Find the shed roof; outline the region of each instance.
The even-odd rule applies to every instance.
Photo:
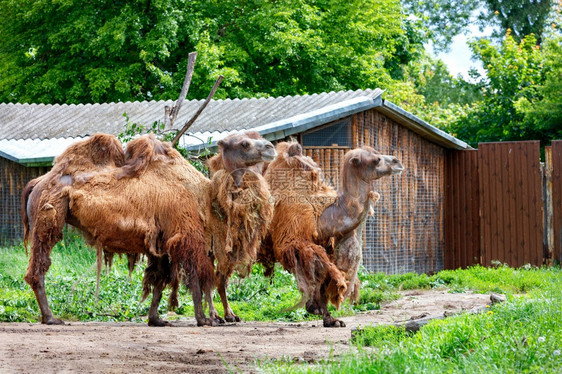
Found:
[[[432,141],[448,148],[465,149],[467,144],[426,123],[417,117],[382,99],[382,89],[333,92],[309,95],[266,98],[212,100],[181,141],[186,148],[193,149],[202,148],[209,138],[214,143],[232,133],[242,130],[256,130],[269,140],[276,140],[368,109],[379,108],[399,122]],[[0,156],[25,165],[49,163],[69,145],[76,141],[99,132],[117,135],[123,132],[127,114],[130,122],[149,127],[155,122],[163,122],[165,106],[173,107],[175,101],[120,102],[116,103],[67,105],[23,104],[0,104]],[[195,113],[203,101],[199,100],[184,101],[174,126],[179,128]]]

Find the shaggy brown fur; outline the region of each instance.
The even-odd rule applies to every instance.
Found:
[[[92,149],[89,143],[96,142],[97,138],[114,139],[113,144],[119,144],[111,135],[100,135],[80,143],[63,153],[52,170],[24,190],[24,198],[27,202],[23,221],[29,223],[31,242],[31,252],[30,261],[25,278],[35,292],[42,314],[42,323],[57,324],[63,322],[54,318],[48,304],[44,287],[44,276],[50,265],[50,252],[55,243],[61,239],[65,221],[82,231],[88,242],[111,253],[145,254],[149,261],[143,282],[145,296],[152,288],[153,298],[149,314],[149,324],[158,325],[165,324],[159,319],[157,310],[163,288],[169,284],[174,289],[170,301],[172,305],[177,304],[176,294],[181,273],[187,274],[185,279],[192,291],[198,325],[211,325],[215,322],[205,317],[202,308],[202,292],[210,293],[214,285],[214,271],[212,262],[207,255],[203,225],[196,196],[186,185],[189,176],[198,173],[179,153],[151,136],[141,137],[131,142],[127,148],[127,163],[106,162],[102,168],[71,168],[75,164],[85,164],[67,162],[82,154],[84,159],[101,160],[95,149],[91,154],[83,154],[76,150]],[[74,170],[72,175],[67,174],[67,170]]]
[[[292,272],[296,277],[297,285],[303,296],[302,301],[296,306],[301,306],[311,298],[320,301],[325,326],[344,326],[343,322],[333,318],[327,308],[328,301],[338,307],[342,301],[347,287],[344,274],[330,260],[326,251],[318,241],[317,219],[326,207],[332,204],[336,197],[336,193],[324,183],[319,169],[312,159],[302,155],[302,149],[298,143],[281,143],[277,145],[278,157],[269,165],[265,176],[271,188],[275,201],[274,217],[270,229],[272,249],[276,260],[280,262],[286,270]]]
[[[29,238],[29,223],[27,214],[23,214],[27,211],[27,203],[29,196],[36,185],[42,181],[50,188],[61,185],[69,185],[74,183],[73,176],[79,173],[84,176],[90,175],[87,173],[96,172],[105,168],[122,166],[124,162],[124,153],[120,142],[113,136],[102,134],[94,134],[92,137],[85,141],[78,142],[70,146],[60,155],[55,160],[54,166],[48,174],[41,176],[30,181],[25,187],[22,194],[21,211],[24,225],[24,233],[23,240],[26,251]]]
[[[273,207],[267,183],[259,171],[263,169],[264,162],[254,163],[242,160],[236,161],[235,155],[239,147],[244,147],[247,140],[242,137],[252,139],[258,144],[262,143],[267,145],[269,152],[268,160],[272,160],[276,154],[272,145],[256,133],[246,133],[242,135],[232,135],[219,142],[220,153],[211,159],[209,164],[213,174],[209,194],[211,209],[208,219],[208,226],[210,233],[210,245],[211,251],[216,261],[216,269],[217,287],[223,306],[226,321],[233,322],[241,320],[234,313],[230,307],[226,293],[228,282],[235,270],[242,276],[248,275],[252,266],[257,260],[257,253],[263,239],[267,232],[269,224],[273,216]],[[212,317],[219,318],[211,299],[209,301],[210,313]]]
[[[332,260],[340,270],[346,273],[348,289],[345,296],[353,302],[358,299],[360,283],[357,277],[357,272],[362,256],[362,233],[367,215],[373,211],[373,205],[381,195],[371,190],[371,183],[377,179],[402,172],[403,166],[395,157],[381,154],[369,147],[362,147],[348,152],[345,156],[340,176],[341,184],[336,201],[326,209],[318,219],[319,241],[328,240],[332,245],[333,250],[328,246]],[[307,302],[307,310],[312,313],[320,314],[322,309],[320,300],[314,299]]]
[[[361,258],[360,226],[364,221],[367,214],[378,197],[377,193],[370,190],[370,182],[385,175],[401,171],[403,167],[394,157],[379,154],[371,148],[365,147],[348,152],[345,157],[341,175],[342,187],[337,193],[322,181],[318,167],[311,159],[302,155],[302,148],[296,143],[279,143],[278,148],[279,156],[267,169],[266,180],[270,183],[275,202],[274,218],[271,227],[271,242],[263,242],[272,246],[274,257],[288,270],[294,273],[308,311],[317,314],[322,314],[325,326],[344,326],[343,322],[332,318],[327,310],[327,300],[338,306],[347,297],[356,298],[359,290],[357,271]],[[260,257],[267,259],[267,254]]]

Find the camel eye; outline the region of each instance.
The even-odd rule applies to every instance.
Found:
[[[382,158],[376,157],[373,159],[373,164],[376,165],[378,165],[380,163],[381,159]]]
[[[241,144],[242,147],[246,149],[250,146],[250,143],[247,141],[243,141]]]

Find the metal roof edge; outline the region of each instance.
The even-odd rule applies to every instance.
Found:
[[[2,157],[14,162],[19,163],[20,163],[20,159],[17,158],[11,155],[0,150],[0,157]]]
[[[334,104],[309,112],[301,114],[253,128],[243,129],[248,130],[257,131],[266,139],[272,141],[282,139],[291,135],[305,131],[310,129],[351,115],[360,112],[377,107],[382,105],[382,89],[376,97],[362,96],[347,100]],[[202,145],[191,145],[184,148],[189,151],[196,151],[205,147]],[[208,148],[213,149],[219,139],[214,139]]]
[[[9,160],[26,167],[39,166],[52,166],[55,156],[50,157],[28,158],[24,158],[20,159],[0,150],[0,157],[2,157]]]
[[[472,147],[463,141],[443,131],[387,100],[383,100],[382,104],[378,109],[384,114],[400,122],[411,130],[431,141],[447,148],[452,149],[461,150],[472,149]]]

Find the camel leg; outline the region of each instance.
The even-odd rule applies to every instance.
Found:
[[[194,305],[194,309],[196,321],[198,326],[215,326],[216,322],[212,319],[206,317],[202,305],[202,299],[203,297],[200,283],[197,275],[192,274],[189,281],[190,290],[191,292]]]
[[[328,300],[326,294],[326,288],[330,281],[325,281],[320,288],[316,296],[320,307],[322,312],[323,319],[323,323],[324,327],[345,327],[345,323],[343,321],[336,319],[332,317],[329,311],[327,306],[328,304]]]
[[[148,325],[151,326],[161,327],[168,326],[172,325],[168,321],[161,319],[159,315],[158,310],[162,295],[162,292],[165,286],[163,282],[159,282],[154,285],[151,304],[148,315]]]
[[[209,317],[213,320],[220,324],[224,324],[226,322],[223,318],[219,316],[218,312],[216,309],[214,304],[212,292],[208,293],[205,293],[205,299],[207,303],[209,306]]]
[[[143,300],[147,297],[152,289],[152,298],[148,316],[148,325],[160,327],[163,326],[169,326],[170,323],[160,318],[158,311],[159,306],[162,296],[162,292],[171,279],[171,266],[168,256],[159,257],[152,255],[147,255],[147,265],[143,280]]]
[[[49,325],[64,325],[64,322],[60,319],[54,318],[52,313],[49,307],[44,284],[44,273],[38,277],[38,281],[34,288],[33,284],[32,286],[33,290],[40,308],[42,316],[42,323]]]
[[[315,315],[322,315],[322,310],[320,305],[316,298],[311,298],[313,299],[309,299],[306,303],[306,309],[308,313]]]
[[[42,206],[37,213],[37,218],[34,226],[32,229],[32,243],[30,253],[30,260],[24,280],[30,285],[36,297],[42,316],[42,324],[65,324],[62,320],[54,318],[51,310],[49,306],[45,290],[45,275],[51,264],[50,254],[53,247],[56,243],[62,239],[62,230],[64,223],[65,208],[66,200],[62,200],[53,204],[41,202]]]
[[[218,283],[217,287],[220,298],[223,305],[225,320],[228,322],[240,322],[241,320],[232,310],[229,304],[227,296],[226,290],[228,286],[228,277],[222,274],[218,274]]]
[[[38,244],[35,238],[34,238],[31,249],[31,257],[25,277],[25,281],[30,285],[36,297],[42,316],[41,322],[44,324],[54,325],[52,324],[65,324],[62,320],[54,318],[51,310],[48,304],[45,288],[45,275],[51,264],[50,253],[52,246],[45,245],[42,243]]]

